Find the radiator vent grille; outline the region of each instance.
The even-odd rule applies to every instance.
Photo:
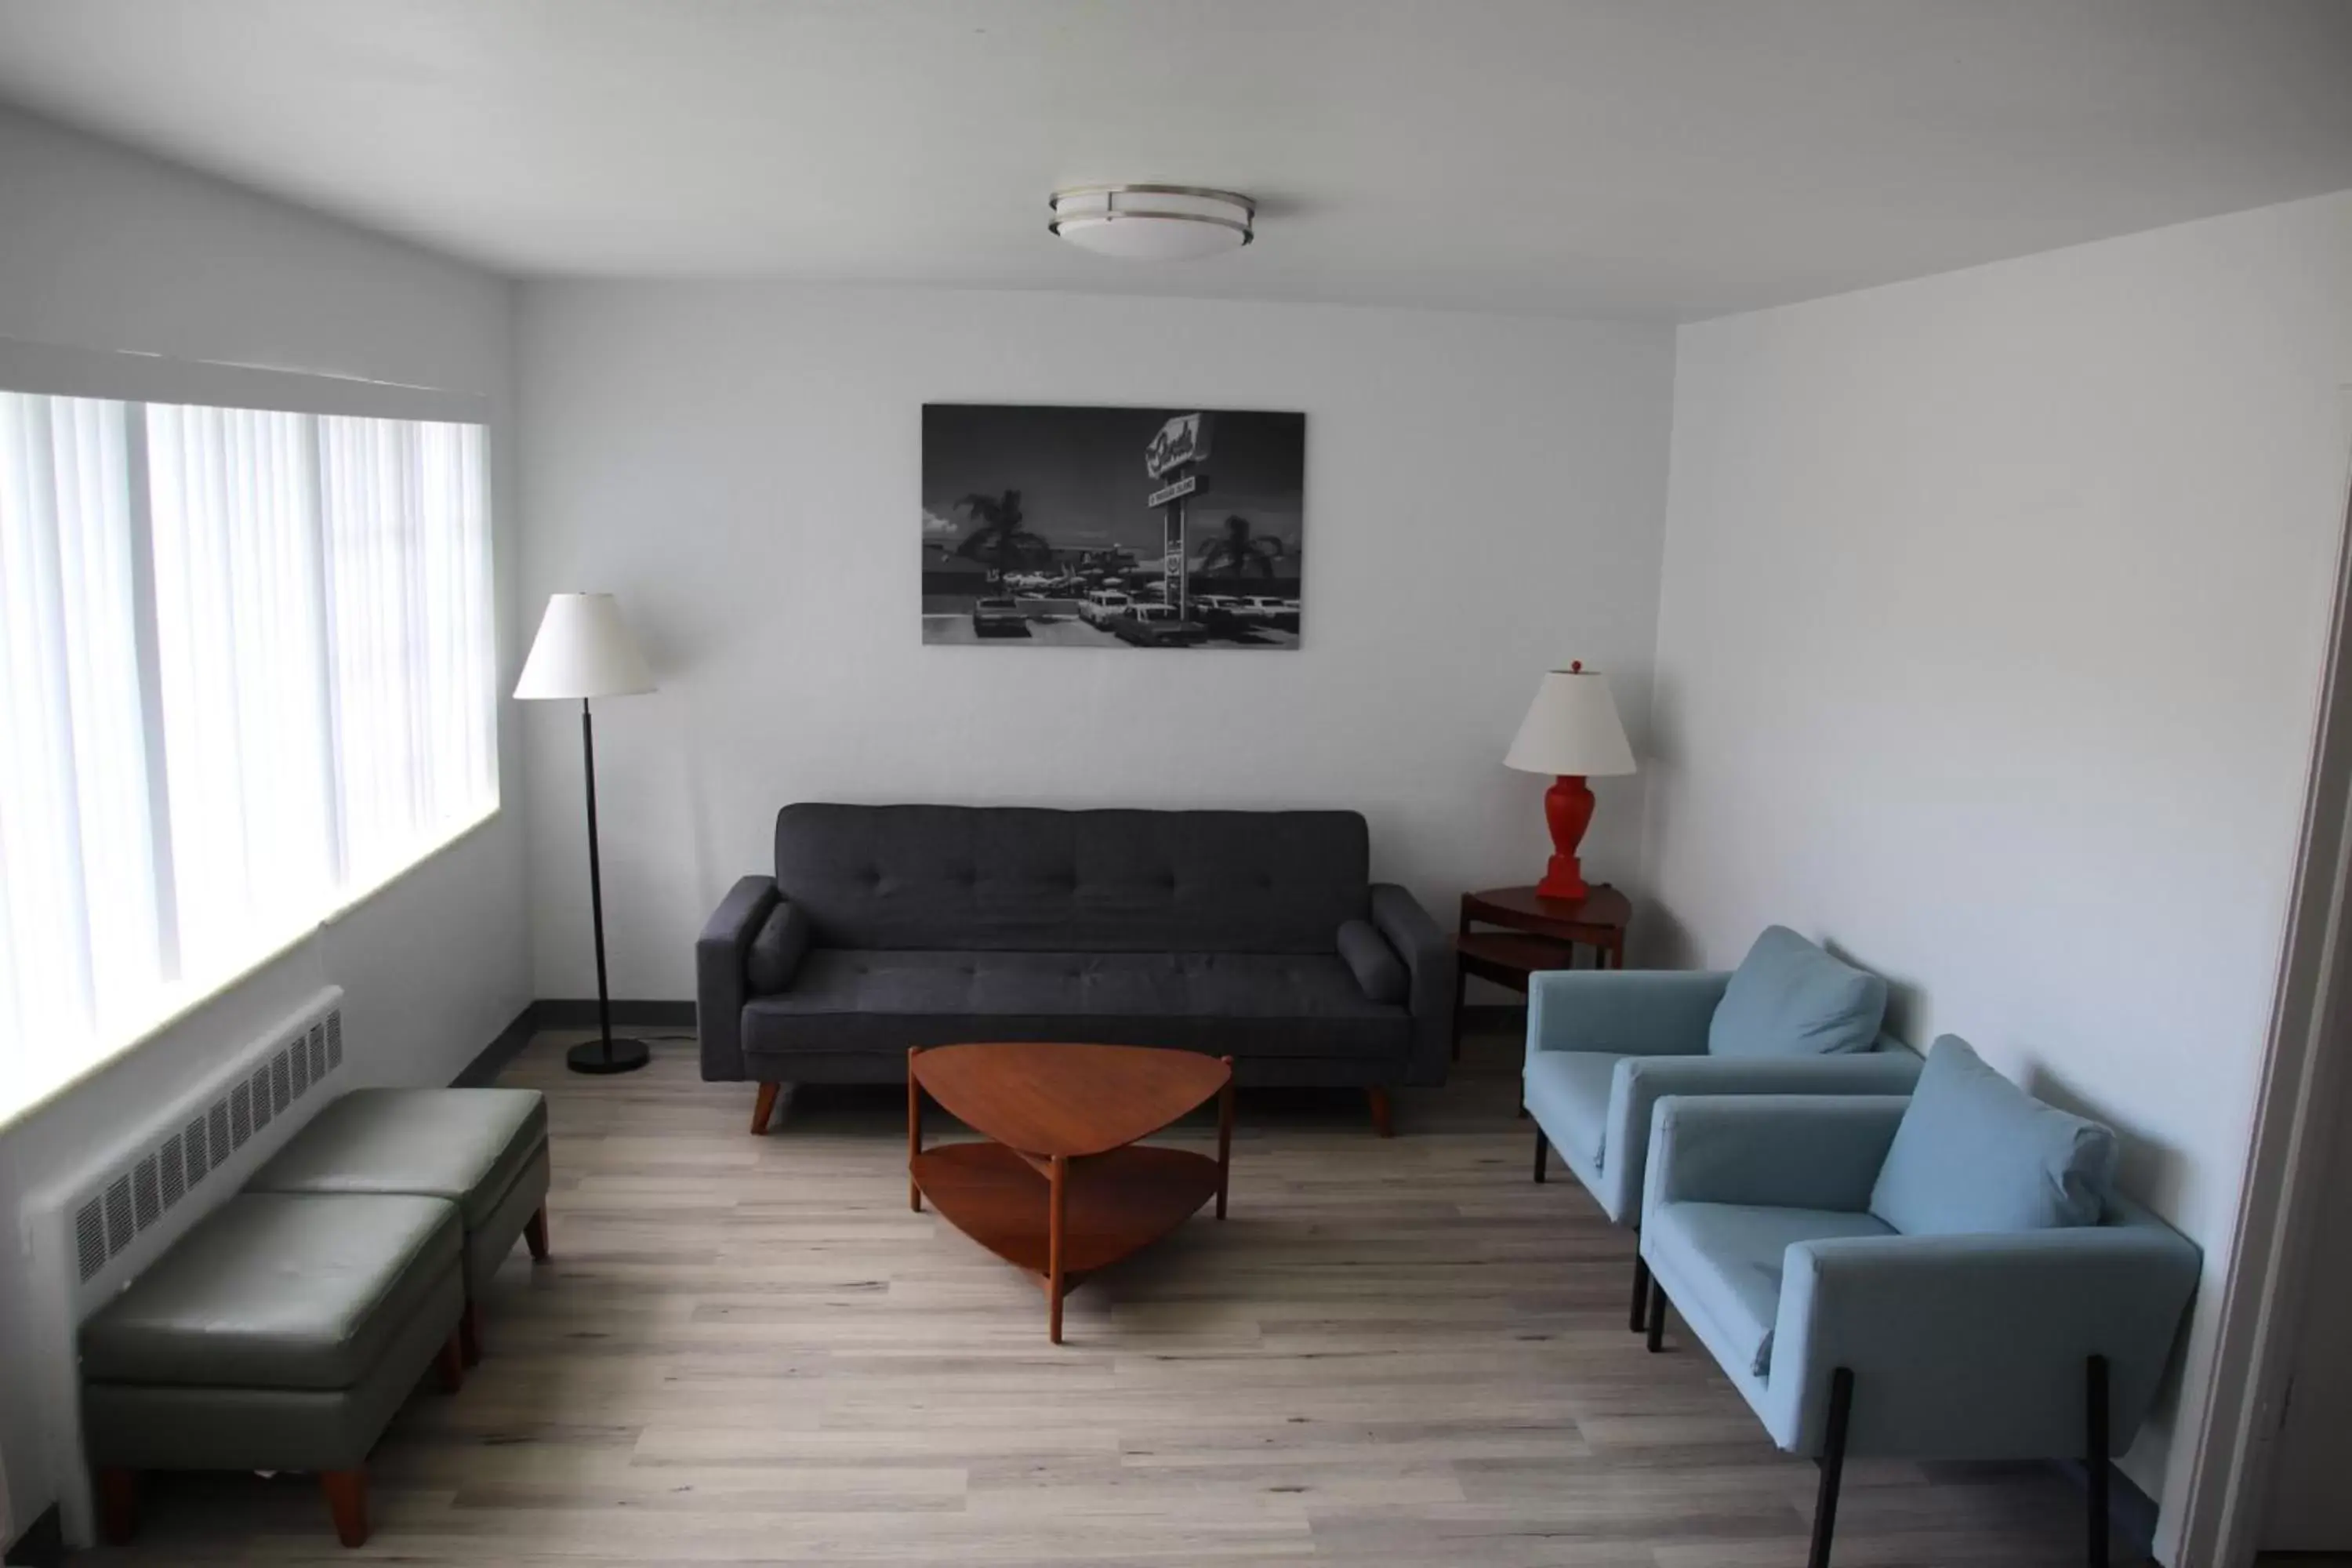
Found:
[[[163,1136],[155,1146],[139,1154],[74,1212],[73,1237],[76,1267],[80,1279],[88,1282],[145,1230],[183,1200],[263,1127],[320,1085],[341,1062],[341,1009],[335,1009],[306,1033],[293,1035],[266,1060],[181,1128]]]

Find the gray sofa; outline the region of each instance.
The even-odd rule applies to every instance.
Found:
[[[1376,1129],[1387,1135],[1389,1087],[1442,1083],[1449,1051],[1454,969],[1448,940],[1405,889],[1370,883],[1367,825],[1354,812],[1093,811],[797,804],[778,813],[774,873],[739,879],[697,942],[698,1014],[703,1078],[760,1084],[752,1131],[763,1131],[781,1083],[903,1082],[908,1047],[979,1040],[1095,1041],[1178,1047],[1232,1057],[1243,1084],[1343,1086],[1368,1091]]]

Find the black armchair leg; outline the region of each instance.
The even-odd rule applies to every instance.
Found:
[[[1645,1331],[1647,1299],[1651,1284],[1651,1276],[1646,1261],[1637,1251],[1629,1321],[1629,1331],[1637,1334]]]
[[[1821,1475],[1809,1558],[1809,1568],[1829,1568],[1830,1557],[1853,1394],[1853,1377],[1849,1368],[1840,1367],[1833,1370],[1823,1449],[1820,1458]]]
[[[2086,1360],[2086,1440],[2084,1459],[2088,1498],[2088,1561],[2095,1568],[2106,1568],[2109,1561],[2110,1495],[2108,1368],[2105,1356],[2094,1355]]]
[[[1549,1146],[1545,1133],[1539,1126],[1535,1132],[1533,1163],[1533,1181],[1539,1185],[1547,1181],[1547,1172]]]
[[[1646,1349],[1654,1354],[1662,1351],[1667,1300],[1663,1287],[1653,1275],[1649,1282],[1645,1327]]]

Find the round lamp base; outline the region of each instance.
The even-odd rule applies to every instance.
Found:
[[[650,1059],[649,1048],[642,1040],[614,1037],[608,1044],[601,1039],[585,1042],[571,1047],[567,1053],[567,1065],[573,1072],[605,1075],[632,1071],[646,1066]]]

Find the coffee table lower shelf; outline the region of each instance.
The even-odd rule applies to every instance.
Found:
[[[1064,1202],[1061,1283],[1065,1289],[1163,1237],[1219,1194],[1220,1169],[1216,1160],[1188,1151],[1135,1144],[1069,1162]],[[975,1142],[935,1146],[911,1156],[909,1168],[915,1185],[950,1224],[995,1254],[1052,1287],[1050,1180],[1020,1154],[1000,1143]]]

